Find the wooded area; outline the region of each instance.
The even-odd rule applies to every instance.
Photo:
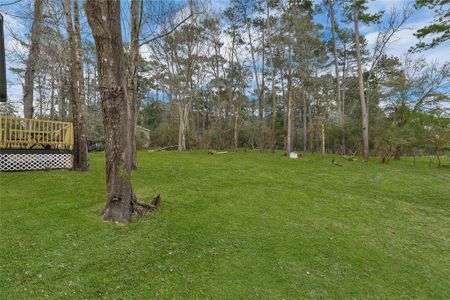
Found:
[[[7,58],[15,63],[8,73],[20,78],[23,88],[23,106],[19,109],[12,105],[2,106],[2,114],[22,114],[27,118],[74,121],[74,170],[88,171],[88,144],[104,143],[107,162],[108,200],[103,217],[124,222],[129,220],[134,197],[130,182],[131,171],[138,167],[135,150],[144,146],[157,148],[176,146],[179,151],[190,149],[233,149],[248,148],[271,152],[282,148],[287,155],[292,151],[334,153],[353,156],[358,152],[366,162],[372,156],[377,156],[382,163],[408,155],[430,154],[440,156],[450,149],[450,119],[449,115],[450,65],[449,61],[429,61],[412,54],[448,45],[449,31],[446,0],[422,0],[401,3],[387,11],[369,11],[367,0],[336,1],[232,0],[224,11],[214,10],[214,1],[86,1],[82,11],[77,0],[45,1],[18,1],[24,22],[30,25],[27,32],[21,35],[8,28],[10,35],[26,52],[8,49]],[[416,12],[425,6],[435,14],[435,22],[417,31],[417,45],[402,56],[389,55],[388,49]],[[370,42],[361,32],[360,26],[376,26],[378,30],[375,40]],[[19,8],[9,10],[8,3],[0,6],[3,14],[12,18],[17,17]],[[151,132],[136,131],[136,125]],[[126,207],[115,211],[115,204]],[[321,15],[326,17],[320,22],[316,19]]]
[[[448,62],[429,62],[406,55],[402,57],[389,56],[386,52],[395,34],[406,28],[405,24],[418,7],[428,5],[439,13],[445,5],[444,1],[417,1],[416,8],[406,2],[388,11],[367,13],[366,1],[291,1],[233,0],[223,12],[213,12],[214,3],[199,1],[174,2],[164,1],[159,2],[131,1],[129,8],[123,2],[121,10],[127,10],[131,21],[128,36],[131,43],[124,43],[126,69],[133,122],[152,130],[151,145],[155,147],[177,145],[180,151],[189,148],[252,148],[321,151],[321,127],[325,126],[325,148],[327,152],[343,153],[359,151],[367,161],[369,153],[383,156],[395,148],[397,152],[418,153],[425,148],[434,149],[444,146],[430,136],[437,132],[417,132],[412,125],[446,131],[446,124],[438,125],[448,117]],[[24,78],[24,116],[65,120],[74,120],[81,143],[105,140],[101,123],[100,86],[95,48],[86,28],[80,30],[77,1],[38,1],[28,4],[32,18],[29,41],[16,39],[30,50],[24,59],[24,69],[9,69]],[[359,32],[358,23],[380,27],[375,45],[369,47],[367,41]],[[327,26],[314,22],[314,16],[325,12],[329,18]],[[443,25],[441,43],[448,39],[448,28]],[[11,51],[8,55],[19,60],[18,53]],[[143,145],[137,132],[137,147]],[[87,155],[80,152],[76,157]],[[436,40],[430,47],[438,45]]]

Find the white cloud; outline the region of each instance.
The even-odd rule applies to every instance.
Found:
[[[27,53],[28,52],[28,48],[20,43],[20,42],[12,38],[7,38],[5,42],[5,52],[8,53],[16,53],[20,55],[23,55]]]
[[[393,36],[391,41],[386,50],[387,54],[399,57],[401,57],[407,53],[409,49],[415,45],[419,40],[413,35],[418,29],[424,26],[429,23],[428,19],[412,22],[405,25],[405,29],[398,32]],[[442,62],[449,61],[449,41],[439,46],[434,49],[419,53],[414,53],[413,57],[417,58],[421,57],[425,58],[429,62],[436,60]],[[378,30],[376,31],[372,31],[365,35],[366,40],[367,39],[369,48],[373,49],[377,39],[378,34]]]
[[[12,29],[16,32],[21,32],[25,27],[23,23],[19,18],[13,17],[7,14],[5,14],[3,15],[4,19],[4,23],[6,27],[7,26]],[[6,35],[8,35],[8,32],[6,32]]]
[[[387,11],[395,6],[398,7],[402,6],[406,4],[412,4],[416,1],[412,0],[377,0],[375,1],[369,1],[368,4],[368,11],[372,13],[382,11],[382,10]]]

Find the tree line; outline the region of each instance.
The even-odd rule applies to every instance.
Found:
[[[133,102],[132,123],[151,130],[150,135],[137,129],[135,147],[177,146],[180,151],[190,148],[256,148],[260,150],[319,151],[323,148],[328,152],[346,154],[358,152],[367,160],[370,153],[398,157],[403,151],[412,152],[446,145],[432,145],[430,136],[423,132],[419,137],[411,127],[419,119],[424,128],[434,127],[449,115],[444,103],[448,103],[448,62],[427,62],[423,59],[414,59],[410,53],[398,58],[387,54],[388,48],[418,8],[427,5],[439,12],[447,5],[442,1],[417,1],[416,5],[393,6],[389,11],[368,12],[367,1],[338,1],[326,0],[321,3],[311,1],[253,0],[232,0],[224,11],[213,11],[213,4],[202,1],[160,2],[131,1],[130,6],[122,5],[121,11],[127,10],[129,22],[129,40],[124,44],[125,62],[128,74],[129,98]],[[80,14],[77,1],[50,1],[34,0],[33,19],[28,42],[22,41],[29,49],[23,68],[11,69],[23,78],[23,110],[25,117],[73,119],[82,143],[104,141],[96,51],[90,32],[80,30]],[[359,29],[362,24],[378,28],[376,40],[369,45]],[[448,39],[448,27],[440,39],[435,38],[428,44],[421,41],[413,51],[435,47]],[[425,38],[424,31],[438,25],[432,24],[418,31],[418,37]],[[328,19],[317,23],[314,17],[320,14]]]
[[[55,1],[36,0],[27,4],[30,20],[30,32],[26,39],[11,32],[18,44],[27,49],[26,55],[19,51],[10,51],[9,58],[22,64],[9,70],[20,78],[23,86],[23,110],[25,118],[47,118],[74,121],[75,134],[74,169],[88,171],[87,150],[91,143],[104,143],[107,162],[108,200],[104,213],[105,219],[129,220],[132,206],[137,203],[131,188],[131,170],[137,167],[136,148],[175,146],[181,151],[195,148],[238,149],[243,147],[267,151],[283,150],[287,154],[293,151],[338,153],[351,158],[359,152],[367,162],[370,155],[378,155],[381,162],[386,163],[404,154],[439,153],[449,149],[450,134],[448,109],[449,97],[449,62],[428,62],[424,59],[417,59],[410,53],[400,57],[389,55],[387,51],[419,7],[427,6],[436,13],[435,22],[417,31],[418,43],[410,52],[424,51],[445,44],[448,39],[448,15],[443,12],[448,4],[443,0],[419,0],[413,5],[394,6],[388,11],[370,12],[366,0],[321,1],[295,0],[230,0],[229,6],[222,11],[213,10],[214,2],[188,1],[84,1],[84,10],[80,10],[78,0]],[[376,38],[370,43],[359,30],[362,24],[378,28]],[[323,16],[327,21],[316,22],[316,16]],[[126,31],[127,42],[122,35],[122,30]]]

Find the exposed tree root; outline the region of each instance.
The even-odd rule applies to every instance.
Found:
[[[132,207],[131,218],[136,218],[142,216],[155,210],[159,204],[161,200],[161,198],[160,194],[157,194],[150,203],[146,203],[140,202],[137,200],[136,196],[133,195],[132,203]]]

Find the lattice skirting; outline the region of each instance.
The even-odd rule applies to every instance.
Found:
[[[25,153],[27,154],[5,153],[0,153],[0,171],[13,171],[36,170],[57,169],[68,168],[72,168],[72,157],[70,153],[59,153],[37,154]]]

